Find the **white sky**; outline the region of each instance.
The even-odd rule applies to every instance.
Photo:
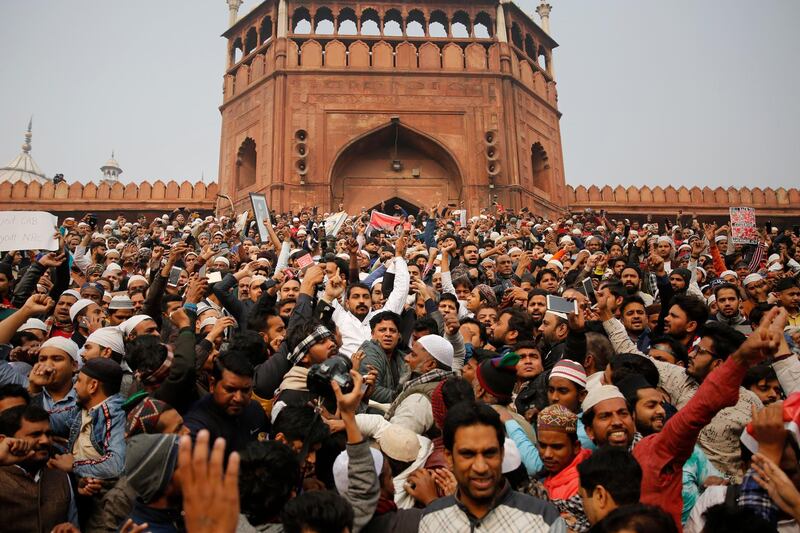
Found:
[[[800,48],[800,1],[771,0],[755,3],[742,0],[684,0],[658,1],[626,0],[552,0],[552,33],[561,46],[554,53],[567,179],[571,184],[797,186],[800,163],[800,86],[796,57]],[[224,0],[125,0],[7,0],[0,2],[0,73],[0,165],[17,156],[30,113],[34,115],[33,155],[48,176],[61,172],[70,180],[99,179],[101,166],[113,148],[124,171],[123,181],[216,178],[218,168],[221,89],[226,43],[220,36],[228,19]],[[537,0],[519,0],[521,6],[532,13]],[[256,0],[246,0],[241,14],[256,6]]]

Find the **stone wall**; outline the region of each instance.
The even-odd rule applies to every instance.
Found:
[[[64,216],[79,214],[90,212],[107,215],[143,213],[150,215],[169,212],[179,207],[184,207],[190,210],[209,213],[214,210],[219,186],[215,183],[210,184],[172,181],[165,182],[158,180],[152,183],[148,182],[123,184],[119,182],[110,185],[104,182],[99,184],[91,182],[84,184],[77,182],[69,184],[65,182],[55,185],[51,182],[44,183],[4,182],[0,183],[0,210],[41,210]]]
[[[679,209],[687,214],[695,213],[699,216],[714,217],[727,216],[729,207],[754,207],[759,217],[800,218],[800,190],[793,188],[742,188],[678,187],[623,187],[573,186],[567,185],[568,207],[573,212],[590,208],[595,210],[606,209],[610,214],[643,215],[665,215],[674,216]]]

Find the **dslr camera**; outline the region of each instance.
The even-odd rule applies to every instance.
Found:
[[[354,383],[352,378],[349,373],[352,368],[352,363],[349,358],[338,355],[334,355],[323,362],[310,367],[307,377],[307,386],[308,390],[317,396],[321,396],[327,398],[334,398],[335,396],[331,385],[331,381],[335,381],[339,386],[342,392],[346,394],[352,391],[354,387]]]

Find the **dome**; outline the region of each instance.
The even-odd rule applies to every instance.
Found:
[[[0,182],[6,181],[11,182],[21,181],[25,183],[37,182],[42,183],[49,181],[43,172],[33,159],[30,153],[31,149],[32,129],[32,119],[29,123],[27,132],[25,134],[25,141],[22,147],[22,152],[12,161],[7,165],[0,168]]]

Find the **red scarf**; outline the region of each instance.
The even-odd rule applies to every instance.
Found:
[[[382,515],[391,512],[395,512],[398,510],[397,506],[393,500],[381,496],[378,501],[375,513],[375,515]]]
[[[566,500],[576,495],[580,485],[579,475],[576,466],[591,455],[591,451],[587,449],[581,449],[571,463],[557,474],[548,476],[544,479],[543,484],[551,500]]]

